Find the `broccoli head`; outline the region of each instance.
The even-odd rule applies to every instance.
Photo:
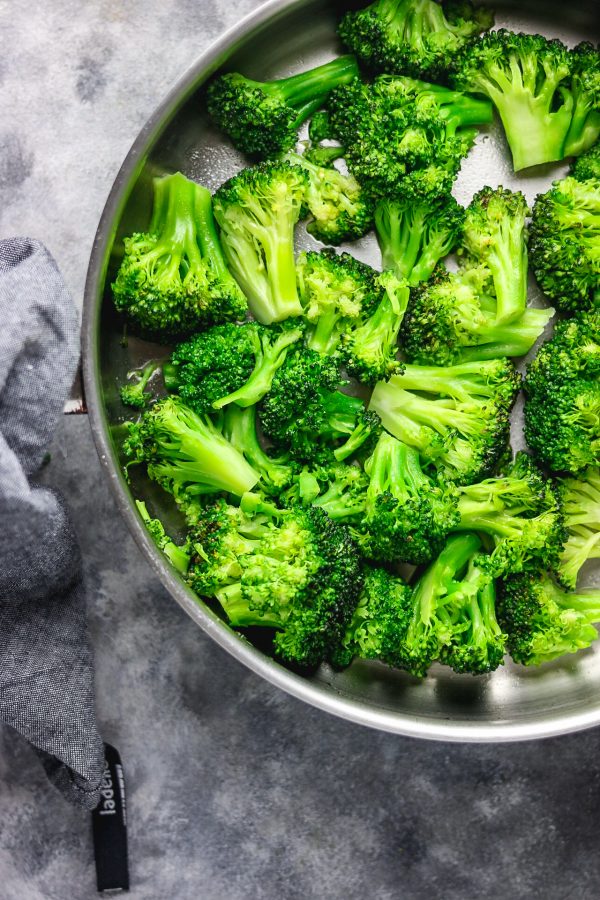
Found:
[[[304,169],[308,177],[308,183],[304,201],[309,214],[307,232],[316,239],[327,244],[337,245],[345,241],[352,241],[361,237],[370,230],[373,220],[373,205],[370,198],[352,175],[342,173],[332,166],[320,166],[308,158],[291,152],[287,157],[289,162]]]
[[[385,432],[381,435],[372,455],[365,463],[365,470],[369,480],[365,498],[364,530],[359,539],[360,547],[367,557],[384,562],[403,562],[419,565],[430,561],[442,548],[449,532],[457,522],[456,491],[451,485],[444,485],[423,472],[418,452]]]
[[[551,471],[576,473],[600,461],[600,387],[598,379],[600,374],[600,313],[591,312],[574,319],[557,323],[553,337],[541,346],[534,360],[529,364],[524,382],[525,394],[525,438],[538,460]]]
[[[464,362],[523,356],[529,352],[542,333],[555,312],[552,308],[527,308],[521,317],[509,324],[497,324],[497,305],[490,273],[485,267],[472,265],[451,273],[439,268],[431,279],[411,292],[411,296],[400,334],[400,344],[408,359],[422,365],[450,366]]]
[[[267,324],[301,314],[302,310],[297,293],[294,254],[294,228],[300,216],[308,184],[308,176],[303,168],[281,161],[244,169],[221,186],[214,196],[214,214],[220,228],[224,252],[233,273],[247,295],[251,313],[260,323]]]
[[[233,627],[263,626],[275,629],[274,652],[288,662],[313,666],[328,658],[342,639],[360,594],[362,581],[359,553],[346,528],[333,522],[321,510],[296,508],[280,510],[254,495],[246,495],[239,509],[220,500],[200,512],[190,534],[192,557],[188,578],[193,589],[200,595],[216,597]]]
[[[398,196],[380,200],[375,209],[375,225],[378,243],[381,251],[383,268],[392,270],[400,277],[407,279],[411,287],[429,279],[439,261],[455,248],[461,236],[465,210],[450,195],[431,201]]]
[[[392,376],[388,383],[378,382],[372,395],[370,408],[379,414],[385,429],[401,441],[413,447],[447,479],[460,483],[471,483],[491,474],[505,453],[508,442],[510,421],[509,414],[520,386],[520,377],[507,359],[497,359],[448,367],[406,365],[402,374]]]
[[[214,222],[210,191],[187,179],[179,172],[172,175],[154,179],[153,213],[147,232],[138,232],[124,239],[124,257],[112,286],[115,305],[144,336],[164,341],[210,324],[244,318],[247,308],[246,298],[227,268]]]
[[[263,159],[276,156],[293,148],[297,141],[297,132],[302,123],[320,108],[331,89],[357,76],[358,72],[355,59],[350,56],[342,56],[323,65],[287,78],[266,82],[255,81],[237,73],[228,73],[215,78],[208,88],[207,101],[209,113],[218,126],[228,134],[236,148],[253,157]]]
[[[527,269],[526,218],[528,214],[527,202],[523,194],[499,187],[495,189],[484,187],[474,197],[466,211],[463,234],[463,247],[468,257],[489,270],[496,300],[496,321],[498,325],[514,322],[522,317],[525,312],[527,301]]]
[[[135,377],[136,379],[133,383],[124,385],[120,388],[120,394],[121,400],[124,405],[139,409],[145,408],[148,400],[148,396],[145,391],[146,387],[153,376],[162,367],[154,361],[150,361],[140,370],[135,370],[127,374],[129,379]]]
[[[338,30],[343,41],[363,62],[373,68],[387,72],[429,78],[434,81],[444,79],[454,67],[457,53],[467,39],[493,26],[493,14],[487,10],[475,7],[469,2],[441,4],[435,0],[376,0],[364,9],[345,13]]]
[[[530,254],[533,271],[540,286],[562,312],[576,313],[597,307],[600,303],[600,178],[581,181],[568,177],[555,183],[547,193],[538,196],[534,205],[531,230]]]
[[[598,142],[587,151],[580,156],[574,159],[570,167],[569,174],[578,181],[596,180],[600,180],[600,142]]]
[[[591,467],[576,477],[567,478],[559,480],[559,487],[565,526],[567,536],[556,573],[561,584],[569,590],[576,590],[578,574],[588,560],[600,558],[600,472],[597,467]]]
[[[332,664],[340,669],[346,667],[356,658],[379,660],[392,666],[401,666],[403,662],[402,650],[403,638],[408,626],[412,612],[412,590],[400,577],[393,575],[381,568],[364,566],[364,584],[356,607],[340,644],[333,649]]]
[[[508,637],[507,644],[511,656],[515,662],[525,665],[539,665],[565,655],[589,647],[598,636],[594,623],[600,622],[600,591],[593,590],[568,593],[558,587],[548,574],[535,571],[512,576],[503,581],[498,604],[498,618]]]
[[[240,452],[233,447],[207,417],[200,417],[177,397],[169,397],[156,403],[143,413],[139,421],[127,423],[128,436],[122,448],[129,464],[146,464],[149,476],[177,498],[185,494],[194,495],[225,491],[239,497],[258,483],[260,475],[246,461]]]
[[[505,475],[458,488],[458,520],[453,530],[475,531],[486,535],[491,542],[493,550],[482,565],[495,577],[520,572],[543,559],[546,565],[557,565],[566,535],[564,528],[558,492],[549,480],[545,478],[528,455],[520,451]]]

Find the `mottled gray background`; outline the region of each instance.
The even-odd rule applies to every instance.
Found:
[[[97,660],[99,713],[105,736],[122,752],[129,788],[132,896],[140,900],[355,900],[363,899],[511,900],[525,898],[596,900],[599,890],[600,766],[597,731],[531,745],[461,746],[424,743],[369,731],[315,711],[256,678],[204,637],[158,584],[119,520],[97,461],[85,417],[64,419],[43,480],[60,488],[69,499],[82,541],[91,600],[90,619]],[[167,88],[213,38],[255,5],[251,0],[230,4],[190,0],[50,0],[32,5],[0,0],[0,83],[0,236],[24,232],[45,241],[57,258],[79,303],[94,230],[113,178],[134,137]],[[82,900],[96,896],[88,816],[67,806],[48,785],[31,751],[11,734],[0,732],[0,900]]]

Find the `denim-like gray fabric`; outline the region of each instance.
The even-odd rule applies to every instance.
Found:
[[[42,245],[25,237],[0,241],[0,721],[18,731],[37,748],[50,779],[69,800],[92,810],[97,804],[104,761],[103,745],[96,725],[92,656],[87,633],[79,549],[64,503],[56,493],[35,485],[34,477],[43,460],[74,377],[79,351],[77,314],[54,260]]]

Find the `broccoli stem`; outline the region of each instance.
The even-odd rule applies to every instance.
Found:
[[[277,628],[282,628],[289,613],[289,609],[279,602],[277,606],[278,615],[275,614],[275,610],[272,606],[268,612],[252,608],[251,600],[242,589],[241,583],[237,582],[215,591],[215,596],[223,608],[231,625],[235,627],[249,627],[255,625]]]
[[[317,352],[321,355],[330,355],[336,349],[340,342],[341,337],[336,331],[336,327],[342,316],[339,308],[331,308],[323,311],[320,315],[308,339],[307,344],[308,348]]]
[[[216,227],[212,206],[212,197],[209,190],[200,185],[195,185],[195,214],[202,257],[208,261],[211,269],[220,281],[237,285],[227,266]]]
[[[345,442],[339,447],[334,450],[334,457],[341,462],[354,455],[370,436],[373,430],[373,426],[362,419],[355,427]]]
[[[418,451],[402,442],[383,432],[368,463],[369,486],[367,490],[366,505],[367,516],[373,515],[378,497],[388,491],[403,505],[410,499],[418,495],[428,482],[420,466],[420,457]]]
[[[480,368],[477,363],[467,362],[450,367],[420,366],[406,364],[402,373],[395,377],[395,382],[398,386],[407,391],[421,391],[438,394],[443,397],[448,396],[461,401],[471,401],[474,394],[493,397],[495,387],[486,385],[485,376],[481,375]],[[425,401],[428,405],[424,409],[429,408],[430,403]],[[435,404],[441,408],[442,404]]]
[[[505,325],[495,325],[495,316],[488,316],[488,321],[483,326],[479,326],[473,331],[474,337],[473,346],[462,349],[460,354],[462,362],[472,362],[483,361],[505,357],[519,357],[527,354],[539,337],[541,332],[555,312],[552,308],[544,309],[528,308],[520,319],[513,323]],[[483,340],[482,344],[477,344],[478,332]]]
[[[284,79],[263,83],[254,82],[263,92],[277,96],[287,105],[303,111],[303,118],[297,123],[300,124],[321,106],[326,95],[335,87],[350,81],[359,76],[358,66],[354,57],[350,55],[345,55],[332,60],[327,63],[312,69]],[[309,111],[308,106],[313,106]]]
[[[198,236],[196,226],[196,186],[179,172],[172,175],[154,179],[154,205],[150,231],[158,237],[157,244],[147,256],[149,262],[168,259],[165,276],[171,278],[181,267],[185,256],[189,271],[201,266],[202,256],[198,243]]]
[[[397,342],[398,335],[409,300],[409,289],[407,283],[389,284],[387,280],[382,280],[382,284],[385,289],[384,294],[375,311],[364,323],[354,331],[352,339],[354,351],[359,358],[364,359],[386,358],[390,356]]]
[[[261,474],[261,478],[271,484],[278,485],[286,482],[289,477],[289,467],[278,462],[267,455],[259,443],[256,426],[256,416],[255,409],[251,407],[241,408],[235,404],[231,404],[225,412],[224,427],[224,434],[229,441],[246,459],[255,470]]]
[[[341,434],[352,434],[356,426],[356,418],[364,408],[363,402],[358,398],[345,394],[339,391],[323,393],[323,405],[327,414],[327,424],[318,432],[322,436],[337,437]]]
[[[255,347],[256,359],[254,368],[246,383],[236,391],[216,401],[212,404],[215,409],[220,409],[228,404],[235,403],[239,406],[246,407],[255,405],[267,394],[271,387],[273,379],[277,371],[284,363],[289,346],[299,340],[302,335],[302,330],[298,328],[286,331],[279,335],[271,344],[269,335],[265,332],[256,336]]]
[[[147,529],[157,546],[167,557],[173,566],[182,574],[186,574],[188,570],[190,562],[190,556],[183,547],[176,545],[166,533],[160,520],[151,517],[144,502],[139,500],[135,500],[136,506]]]
[[[330,486],[325,493],[319,496],[312,504],[324,510],[330,518],[336,521],[343,521],[357,517],[361,517],[365,510],[365,501],[363,497],[355,497],[349,500],[344,490],[344,486],[335,481]]]

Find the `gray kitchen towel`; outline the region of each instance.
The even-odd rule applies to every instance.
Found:
[[[95,717],[93,661],[87,631],[79,547],[62,499],[53,491],[35,485],[35,475],[41,466],[75,374],[79,350],[77,314],[54,260],[42,245],[26,238],[0,240],[0,721],[18,731],[37,748],[49,778],[69,800],[91,810],[98,804],[105,754]]]

